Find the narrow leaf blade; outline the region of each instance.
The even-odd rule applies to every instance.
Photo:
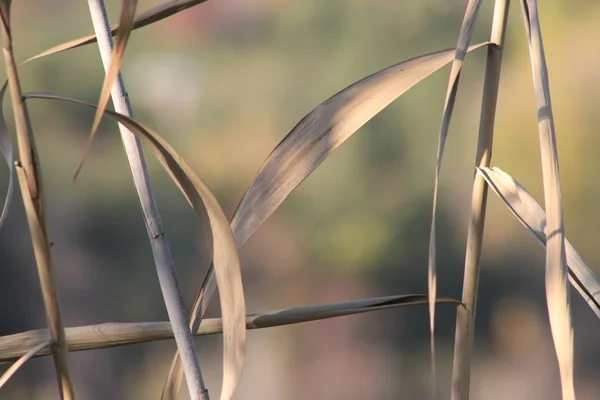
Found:
[[[111,58],[102,87],[99,101],[90,135],[82,156],[76,169],[73,180],[77,178],[83,164],[83,162],[95,135],[107,105],[110,98],[111,90],[116,81],[129,37],[133,28],[135,14],[137,7],[137,0],[123,0],[119,26],[120,28],[116,38],[115,44]]]
[[[543,209],[528,191],[517,181],[511,176],[497,167],[479,169],[479,172],[502,201],[517,218],[538,240],[542,245],[546,247],[546,237],[548,233],[546,215]],[[600,280],[595,274],[585,263],[581,257],[569,241],[565,238],[565,250],[570,282],[577,290],[596,315],[600,318]]]
[[[342,302],[292,308],[248,314],[245,318],[246,329],[260,329],[301,323],[357,314],[409,306],[424,305],[428,303],[428,296],[423,294],[399,295],[364,299]],[[69,351],[79,351],[106,348],[124,345],[169,339],[173,338],[173,333],[169,322],[137,322],[135,323],[105,323],[87,326],[66,328],[67,343]],[[31,348],[47,342],[49,334],[47,328],[0,337],[0,364],[15,360],[22,356]],[[201,335],[219,334],[223,332],[223,320],[219,318],[203,319],[199,329],[196,334]],[[440,297],[435,300],[440,304],[450,304],[460,306],[459,300],[447,297]],[[49,345],[34,356],[50,355]]]
[[[536,0],[521,0],[522,8],[529,49],[534,86],[538,110],[538,128],[540,141],[545,203],[548,227],[546,245],[546,293],[551,329],[559,366],[563,399],[568,400],[575,399],[573,379],[573,330],[571,316],[569,291],[565,258],[565,244],[558,156],[550,93],[549,82]]]
[[[430,320],[430,334],[431,360],[433,380],[433,392],[435,397],[436,376],[434,335],[435,331],[435,299],[437,295],[436,237],[436,221],[439,180],[441,166],[446,139],[454,107],[462,65],[467,53],[472,36],[475,23],[482,0],[469,0],[463,20],[456,49],[454,54],[443,112],[438,145],[434,182],[432,214],[428,255],[428,291],[430,298],[429,310]]]
[[[11,207],[14,191],[14,148],[10,134],[7,127],[3,112],[3,103],[5,91],[7,87],[8,81],[6,81],[4,85],[0,90],[0,151],[7,164],[9,171],[9,179],[8,186],[3,208],[0,217],[0,231]]]
[[[151,24],[167,18],[182,11],[206,1],[207,0],[169,0],[161,3],[144,12],[140,13],[135,19],[133,28],[134,30]],[[85,36],[57,45],[30,58],[25,61],[21,65],[37,59],[60,53],[68,50],[94,43],[97,39],[95,34],[90,34]],[[120,32],[120,25],[111,26],[111,32],[114,36]]]

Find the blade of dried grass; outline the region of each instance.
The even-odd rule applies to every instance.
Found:
[[[22,97],[21,87],[13,52],[11,31],[9,14],[10,10],[10,1],[2,1],[0,32],[10,95],[12,101],[17,137],[19,159],[15,165],[28,222],[42,291],[46,315],[53,343],[53,358],[58,377],[59,391],[63,399],[70,400],[74,398],[67,360],[67,353],[59,299],[53,275],[51,257],[45,222],[43,195],[38,158],[27,107]]]
[[[479,168],[479,172],[498,196],[523,225],[536,237],[542,245],[546,247],[546,238],[548,233],[546,215],[543,209],[525,188],[511,176],[498,168]],[[596,315],[600,318],[600,280],[586,264],[570,242],[565,237],[565,249],[569,278],[571,283],[577,290]]]
[[[213,237],[213,256],[221,306],[225,335],[224,344],[223,380],[221,399],[229,399],[233,395],[241,374],[245,353],[245,304],[238,251],[228,222],[219,203],[210,190],[181,156],[163,139],[156,133],[133,119],[113,111],[105,110],[105,113],[127,127],[147,144],[182,192],[196,213],[204,220],[207,213]],[[89,107],[96,108],[96,105],[75,99],[49,94],[31,93],[23,95],[24,99],[38,98],[64,101]]]
[[[432,393],[435,398],[436,385],[435,343],[434,339],[435,331],[435,301],[437,290],[436,241],[436,221],[439,178],[445,143],[456,97],[460,75],[462,67],[472,35],[477,16],[482,0],[469,0],[463,20],[453,60],[449,79],[441,124],[435,170],[431,226],[430,231],[430,238],[428,256],[428,290],[430,297],[430,304],[429,308],[430,320],[430,345],[433,388]]]
[[[238,205],[232,220],[231,225],[237,245],[241,247],[258,228],[279,206],[292,191],[340,145],[362,126],[389,104],[419,82],[452,61],[455,50],[451,49],[428,54],[404,61],[368,76],[344,89],[320,105],[303,118],[277,146],[264,163]],[[190,325],[193,333],[198,328],[215,288],[214,273],[211,266],[196,298],[190,318]],[[181,382],[181,372],[176,353],[163,391],[163,400],[175,398]],[[488,44],[482,43],[463,49],[466,53]]]
[[[123,0],[119,26],[121,27],[116,37],[114,49],[113,49],[108,68],[106,70],[105,79],[103,83],[99,100],[90,134],[86,145],[73,177],[73,181],[75,181],[82,167],[86,155],[91,145],[93,139],[96,133],[110,97],[112,88],[115,83],[120,72],[120,67],[133,26],[137,4],[137,0]]]
[[[563,400],[575,399],[573,380],[573,331],[571,318],[569,289],[567,283],[567,269],[565,264],[564,231],[558,156],[551,102],[548,73],[546,64],[536,0],[521,0],[522,8],[528,43],[535,91],[538,108],[538,125],[542,164],[545,205],[547,216],[546,265],[546,282],[547,300],[551,329],[559,365]]]
[[[207,0],[169,0],[161,3],[148,10],[141,13],[135,18],[133,28],[134,30],[151,24],[167,18],[182,11],[206,1]],[[53,47],[30,58],[21,64],[22,65],[30,61],[48,56],[93,43],[97,41],[96,34],[90,34],[77,39],[72,40]],[[112,36],[118,34],[120,30],[120,24],[110,27]]]
[[[457,311],[451,396],[453,400],[465,400],[469,398],[471,358],[474,334],[479,276],[479,266],[482,249],[488,188],[486,182],[479,174],[475,174],[472,192],[471,212],[468,227],[464,274],[462,300],[465,307]],[[494,45],[488,46],[484,81],[483,94],[475,167],[489,167],[492,154],[494,124],[500,75],[504,40],[510,0],[496,0],[491,31],[491,41]]]
[[[3,208],[0,217],[0,231],[8,213],[12,202],[14,191],[14,147],[6,123],[3,112],[3,103],[5,91],[9,82],[5,82],[4,86],[0,90],[0,151],[7,164],[9,171],[9,179],[8,186]]]
[[[10,366],[0,378],[0,390],[4,385],[20,368],[23,365],[30,359],[37,355],[42,349],[50,347],[52,340],[49,336],[48,331],[44,330],[46,333],[47,339],[31,349],[26,353],[21,356],[14,364]],[[49,348],[46,354],[50,354]]]
[[[155,198],[152,189],[140,141],[136,138],[134,134],[123,125],[119,123],[119,128],[123,144],[140,204],[153,254],[156,269],[163,297],[169,318],[172,323],[176,341],[178,348],[182,350],[184,365],[188,383],[189,392],[208,400],[208,393],[204,383],[193,337],[187,325],[186,313],[168,240],[164,231]],[[105,72],[109,70],[112,57],[112,39],[105,7],[102,0],[89,0],[88,3],[94,28],[97,33],[98,44]],[[114,106],[116,111],[129,117],[133,116],[132,110],[122,77],[119,71],[116,81],[111,90]],[[205,214],[204,221],[208,220]]]
[[[397,295],[383,297],[362,299],[358,300],[253,313],[247,315],[245,321],[247,329],[260,329],[301,323],[408,306],[428,304],[428,295]],[[78,351],[104,348],[173,338],[170,322],[142,322],[140,323],[106,323],[88,326],[67,328],[66,332],[69,351]],[[0,363],[8,362],[21,357],[29,348],[45,343],[49,337],[47,329],[42,329],[0,337]],[[197,335],[209,335],[223,333],[223,320],[219,318],[203,319]],[[460,305],[459,301],[453,298],[441,297],[436,300],[439,304],[449,304]],[[49,349],[45,348],[34,356],[49,355]]]

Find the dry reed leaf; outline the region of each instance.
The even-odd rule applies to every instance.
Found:
[[[523,225],[537,238],[542,245],[546,247],[546,238],[548,233],[546,215],[543,209],[525,188],[511,176],[495,166],[494,168],[478,169],[481,174],[498,196]],[[600,318],[600,280],[586,264],[570,242],[565,237],[565,250],[570,282],[577,290],[595,314]]]
[[[128,128],[147,144],[180,189],[196,213],[204,220],[207,213],[213,237],[213,256],[220,298],[224,330],[224,341],[223,384],[220,399],[229,399],[233,394],[241,375],[245,353],[245,304],[238,251],[228,222],[219,203],[210,190],[181,156],[163,139],[156,133],[133,119],[110,110],[104,110],[107,114]],[[35,98],[57,100],[88,106],[96,109],[96,105],[78,100],[60,96],[45,94],[26,94],[22,97],[28,99]]]
[[[428,54],[404,61],[377,72],[351,85],[330,98],[306,115],[276,147],[264,163],[238,205],[232,220],[231,225],[237,245],[241,247],[256,230],[279,206],[292,191],[340,145],[362,126],[389,104],[412,87],[453,60],[455,49],[451,49]],[[190,319],[190,325],[193,333],[197,330],[216,287],[212,265],[208,272],[194,303]],[[182,378],[182,371],[176,353],[163,392],[163,400],[175,397]],[[485,42],[464,49],[465,52],[475,50],[489,43]]]
[[[3,208],[0,217],[0,230],[8,214],[12,202],[14,191],[14,148],[10,134],[7,128],[3,112],[3,103],[5,91],[7,87],[8,82],[6,82],[0,91],[0,151],[7,164],[9,171],[9,179],[8,186]]]
[[[167,18],[182,11],[206,1],[207,0],[170,0],[165,1],[146,11],[141,13],[135,18],[133,28],[134,30],[151,24]],[[42,52],[24,61],[21,65],[34,60],[93,43],[97,40],[95,34],[90,34],[85,36],[60,44]],[[111,26],[111,32],[114,36],[120,32],[120,25]]]
[[[397,295],[375,298],[362,299],[344,302],[292,308],[248,314],[245,319],[246,329],[258,329],[295,324],[357,314],[408,306],[428,304],[428,295]],[[107,323],[66,329],[67,343],[69,351],[79,351],[112,347],[145,342],[172,339],[173,333],[169,322],[143,322],[141,323]],[[30,349],[45,343],[49,336],[47,328],[0,337],[0,363],[12,361],[21,357]],[[196,335],[209,335],[223,333],[223,322],[221,318],[204,319]],[[449,304],[460,305],[459,301],[453,298],[441,297],[436,300],[439,304]],[[49,348],[45,348],[35,355],[36,357],[50,354]]]
[[[430,318],[430,332],[431,362],[433,379],[434,395],[436,383],[435,348],[434,334],[435,330],[435,302],[433,301],[437,295],[436,236],[436,225],[437,203],[440,171],[446,138],[454,107],[462,65],[471,40],[476,19],[482,0],[469,0],[463,20],[453,60],[449,79],[441,124],[436,162],[433,197],[432,214],[428,255],[428,291],[430,298],[429,312]]]
[[[575,399],[573,376],[573,330],[571,316],[569,290],[567,283],[567,271],[565,259],[565,244],[558,157],[547,68],[546,64],[536,0],[521,0],[522,8],[528,43],[535,91],[538,109],[538,126],[541,152],[545,205],[547,217],[546,264],[546,293],[551,329],[559,365],[563,400]]]
[[[94,120],[90,135],[82,156],[77,166],[73,179],[76,180],[84,161],[86,155],[89,149],[110,98],[112,88],[119,74],[120,67],[131,32],[133,28],[135,14],[137,7],[137,0],[123,0],[119,26],[121,26],[117,34],[114,47],[102,87]]]
[[[24,354],[10,366],[0,378],[0,390],[8,380],[30,359],[37,355],[42,349],[47,348],[47,354],[51,354],[49,348],[52,342],[49,331],[45,330],[47,338],[46,340],[40,343]]]

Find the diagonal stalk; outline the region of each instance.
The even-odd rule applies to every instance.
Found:
[[[122,139],[141,207],[151,245],[161,289],[170,321],[172,325],[177,346],[181,355],[189,391],[192,399],[209,400],[208,393],[203,380],[193,337],[188,326],[186,314],[167,237],[163,229],[157,205],[152,191],[146,166],[140,142],[131,131],[121,124],[119,124]],[[103,0],[88,0],[91,15],[105,71],[108,67],[112,53],[112,37]],[[131,117],[132,111],[120,71],[116,83],[112,89],[112,99],[116,111]]]
[[[488,187],[483,177],[479,174],[475,174],[473,186],[471,212],[468,230],[463,287],[462,301],[465,307],[458,308],[457,313],[453,367],[452,389],[451,400],[465,400],[469,398],[470,375],[471,359],[474,336],[476,309],[479,275]],[[491,161],[493,141],[493,132],[504,42],[510,0],[496,0],[495,4],[491,37],[492,46],[488,47],[477,151],[475,164],[477,168],[489,167]]]
[[[32,240],[48,325],[51,336],[51,348],[58,377],[60,397],[64,400],[75,399],[68,368],[66,342],[58,295],[52,269],[52,263],[47,232],[45,222],[43,196],[38,158],[27,107],[22,97],[21,87],[13,52],[9,16],[10,1],[3,1],[1,5],[1,27],[2,47],[12,103],[16,129],[19,159],[15,164]]]

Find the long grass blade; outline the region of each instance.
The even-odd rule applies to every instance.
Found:
[[[481,253],[482,253],[487,197],[487,185],[485,181],[479,174],[475,174],[473,183],[471,207],[468,229],[464,271],[462,300],[466,307],[457,310],[451,400],[465,400],[469,398],[472,346],[473,348]],[[494,45],[488,46],[478,140],[475,167],[489,167],[492,154],[494,124],[501,67],[503,49],[509,6],[509,0],[496,0],[491,31],[491,41]]]
[[[397,295],[375,298],[370,298],[350,301],[261,312],[248,314],[245,319],[246,329],[260,329],[301,323],[408,306],[424,305],[428,303],[428,295]],[[106,323],[88,326],[67,328],[67,342],[69,351],[79,351],[105,348],[124,345],[169,339],[173,338],[170,322],[142,322],[140,323]],[[42,329],[0,337],[0,363],[9,362],[19,358],[29,349],[40,344],[45,344],[48,338],[48,330]],[[212,318],[203,320],[196,334],[201,335],[219,334],[223,332],[223,320],[219,318]],[[435,300],[440,304],[451,304],[460,306],[460,302],[456,299],[445,297],[441,297]],[[50,354],[47,347],[34,356],[42,356]]]
[[[133,28],[134,30],[151,24],[167,18],[173,15],[204,2],[207,0],[169,0],[163,2],[140,14],[135,18]],[[36,55],[26,60],[22,65],[33,60],[56,54],[72,49],[94,43],[97,39],[95,34],[90,34],[55,46]],[[115,25],[111,27],[111,32],[113,36],[119,33],[120,29],[120,25]]]
[[[246,332],[245,327],[245,303],[238,251],[228,222],[219,203],[210,190],[181,156],[163,139],[156,133],[131,118],[106,109],[105,113],[127,127],[147,144],[180,189],[196,213],[202,218],[207,214],[213,237],[213,257],[220,298],[224,331],[224,344],[223,381],[221,395],[221,399],[229,399],[233,394],[241,375],[245,353]],[[27,99],[36,98],[58,100],[96,108],[93,104],[65,97],[45,94],[27,94],[22,97]]]
[[[457,93],[459,80],[463,62],[466,56],[467,50],[469,46],[478,12],[482,1],[480,0],[469,0],[463,20],[452,64],[442,118],[439,138],[434,181],[434,186],[429,248],[428,255],[428,291],[430,298],[429,314],[430,316],[430,336],[433,397],[435,397],[436,383],[435,344],[434,336],[435,334],[435,304],[434,300],[437,294],[436,239],[436,225],[437,203],[440,172],[445,143]]]
[[[8,186],[3,208],[0,217],[0,231],[8,214],[12,202],[14,191],[14,148],[10,134],[7,127],[3,112],[3,101],[8,82],[7,81],[0,90],[0,151],[7,164],[9,171],[9,179]]]
[[[479,172],[498,196],[523,225],[535,236],[543,246],[546,246],[546,238],[549,232],[546,219],[546,215],[543,209],[526,189],[510,175],[498,168],[479,168]],[[595,314],[600,318],[600,280],[585,263],[568,239],[565,238],[565,249],[568,272],[570,282],[577,290]]]
[[[8,368],[0,378],[0,390],[4,385],[28,360],[32,358],[44,348],[48,348],[51,344],[52,340],[49,336],[49,331],[45,330],[47,338],[46,341],[42,342],[24,354],[12,365]],[[48,350],[47,354],[50,354],[50,351]]]
[[[237,245],[241,247],[259,227],[279,206],[292,191],[338,147],[362,126],[389,104],[419,82],[452,61],[455,50],[450,49],[421,56],[402,62],[375,73],[349,86],[321,104],[302,119],[272,152],[262,166],[240,202],[231,221],[231,225]],[[195,300],[190,319],[191,332],[197,330],[215,289],[214,274],[211,266]],[[181,369],[175,354],[163,393],[163,400],[175,397],[181,382]],[[482,43],[463,50],[471,51],[488,44]]]
[[[538,108],[538,126],[541,152],[545,205],[547,217],[546,264],[546,292],[550,324],[559,366],[563,399],[570,400],[575,398],[573,379],[573,330],[571,318],[569,290],[567,283],[567,270],[565,260],[565,246],[558,155],[554,126],[548,76],[536,0],[522,0],[522,9],[529,47],[534,86]]]
[[[115,44],[102,88],[99,101],[90,135],[82,156],[79,162],[72,180],[76,180],[84,161],[86,155],[99,126],[101,120],[111,95],[111,90],[119,75],[120,67],[131,32],[133,28],[135,14],[137,7],[137,0],[123,0],[121,15],[119,24],[120,28],[116,37]]]
[[[15,167],[29,227],[42,293],[47,321],[49,326],[53,343],[52,349],[55,368],[58,376],[59,391],[63,400],[75,399],[69,372],[63,325],[59,298],[53,274],[53,269],[44,211],[44,194],[42,189],[39,163],[27,107],[22,97],[22,92],[14,56],[9,14],[10,10],[10,1],[3,1],[0,5],[1,24],[0,33],[2,40],[2,47],[13,109],[17,138],[19,160],[15,163]]]

